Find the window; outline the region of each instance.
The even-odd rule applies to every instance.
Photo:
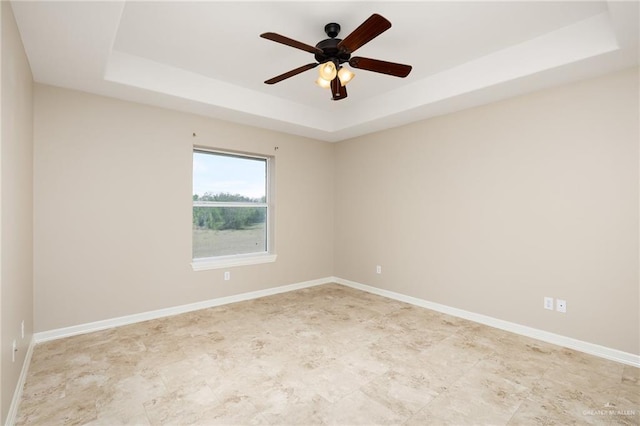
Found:
[[[275,257],[271,252],[271,216],[269,186],[270,158],[232,153],[195,149],[193,153],[193,203],[192,226],[192,253],[194,270],[208,269],[275,261]]]

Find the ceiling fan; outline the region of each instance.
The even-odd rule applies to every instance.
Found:
[[[340,25],[336,23],[328,23],[324,29],[329,38],[318,42],[315,47],[272,32],[262,33],[260,37],[309,52],[314,54],[316,62],[304,65],[265,81],[266,84],[274,84],[321,65],[318,79],[315,83],[324,88],[331,88],[332,100],[339,100],[347,97],[346,85],[355,75],[342,64],[348,63],[351,67],[404,78],[411,72],[412,66],[363,57],[351,57],[352,53],[391,27],[391,23],[379,14],[373,14],[351,33],[343,39],[336,38],[340,31]]]

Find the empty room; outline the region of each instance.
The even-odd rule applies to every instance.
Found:
[[[0,424],[10,425],[493,425],[640,424],[640,3],[636,1],[385,1],[289,2],[175,1],[1,1],[0,288]]]

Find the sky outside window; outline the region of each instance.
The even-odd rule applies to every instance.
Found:
[[[208,192],[212,194],[225,193],[236,194],[255,199],[262,199],[266,194],[266,161],[262,159],[217,155],[198,152],[193,153],[193,194],[201,196]]]

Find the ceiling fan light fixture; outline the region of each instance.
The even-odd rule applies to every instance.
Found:
[[[335,64],[331,61],[327,61],[320,66],[319,73],[320,77],[325,80],[329,81],[329,82],[335,78],[337,74],[337,70]]]
[[[344,67],[340,67],[337,74],[338,77],[342,86],[344,86],[350,82],[355,76],[355,74],[348,69]]]
[[[322,77],[318,77],[318,78],[315,82],[317,85],[324,89],[326,89],[330,88],[331,81],[325,79]]]

